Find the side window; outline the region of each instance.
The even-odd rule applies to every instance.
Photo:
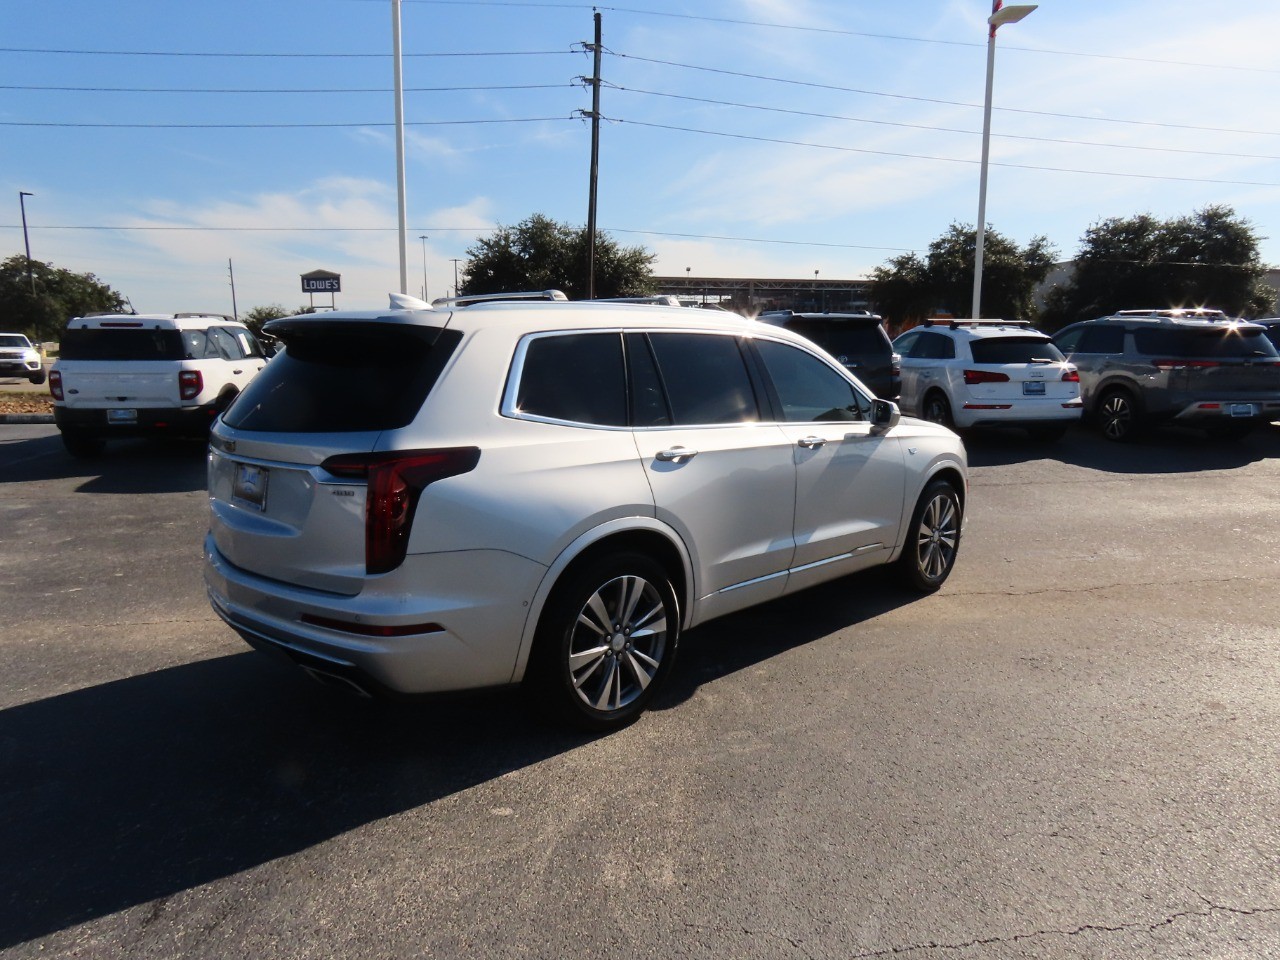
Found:
[[[189,330],[180,332],[181,334],[185,359],[203,359],[209,356],[216,356],[216,348],[211,346],[205,331],[199,330]],[[209,353],[210,349],[214,352]]]
[[[516,402],[519,413],[575,423],[625,427],[628,422],[621,336],[616,333],[591,333],[539,336],[528,342]]]
[[[641,333],[627,333],[625,339],[628,371],[631,388],[631,422],[634,427],[668,426],[672,423],[669,406],[647,337]]]
[[[1059,350],[1065,354],[1070,354],[1078,351],[1078,344],[1084,331],[1087,328],[1075,328],[1057,334],[1053,339]]]
[[[912,358],[927,359],[955,359],[955,345],[951,338],[941,334],[926,331],[921,333],[911,354]]]
[[[781,403],[783,419],[788,422],[854,421],[867,419],[870,405],[845,378],[814,356],[792,346],[758,339],[756,346]]]
[[[732,336],[691,333],[654,333],[649,336],[675,424],[692,425],[728,424],[760,421],[758,404],[738,340]]]
[[[1120,354],[1124,352],[1124,328],[1120,326],[1104,325],[1085,328],[1084,332],[1081,336],[1077,352],[1089,354]]]
[[[911,356],[914,347],[920,335],[920,331],[910,331],[899,336],[893,343],[893,349],[901,356],[906,357]]]
[[[209,339],[212,344],[216,344],[217,353],[222,359],[231,360],[243,359],[243,354],[239,344],[231,333],[224,328],[209,328]]]
[[[243,330],[235,330],[233,334],[242,352],[245,357],[260,358],[265,356],[263,349],[255,337],[247,331]]]

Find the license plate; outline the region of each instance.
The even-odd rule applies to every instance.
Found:
[[[269,476],[268,468],[247,464],[237,464],[233,488],[233,494],[235,498],[248,503],[260,510],[264,509]]]
[[[1235,417],[1251,417],[1255,415],[1254,406],[1251,404],[1232,404],[1230,407],[1230,416]]]
[[[1045,395],[1046,391],[1046,385],[1044,381],[1023,381],[1023,391],[1024,395],[1034,395],[1036,396]]]
[[[107,409],[107,422],[110,424],[135,424],[137,421],[137,413],[136,409]]]

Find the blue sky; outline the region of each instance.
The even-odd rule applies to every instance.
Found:
[[[575,225],[586,222],[590,136],[590,92],[575,79],[591,73],[592,9],[603,14],[603,81],[598,223],[619,241],[654,251],[662,274],[854,278],[903,251],[921,251],[951,223],[976,221],[989,0],[707,0],[703,4],[632,0],[630,5],[402,0],[410,293],[421,293],[425,247],[427,294],[441,297],[453,287],[454,262],[478,236],[538,212]],[[215,4],[144,0],[4,0],[0,61],[0,256],[23,252],[18,192],[25,190],[32,257],[104,278],[143,311],[232,310],[227,259],[234,263],[237,307],[305,304],[298,275],[320,267],[343,275],[342,307],[379,307],[399,284],[390,0],[223,0]],[[1228,204],[1255,225],[1266,262],[1280,265],[1279,5],[1273,0],[1210,4],[1188,0],[1044,0],[1030,17],[999,32],[987,220],[1019,244],[1044,234],[1068,259],[1088,225],[1112,216],[1188,214],[1209,204]]]

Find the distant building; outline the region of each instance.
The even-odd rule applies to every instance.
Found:
[[[682,303],[693,305],[718,305],[746,313],[788,309],[799,311],[845,312],[870,310],[870,280],[790,279],[699,277],[687,276],[654,277],[658,293],[678,296]]]

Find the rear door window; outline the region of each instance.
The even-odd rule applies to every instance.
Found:
[[[1103,325],[1085,328],[1080,338],[1079,344],[1075,352],[1086,354],[1123,354],[1125,328],[1117,325]]]
[[[627,423],[627,405],[621,334],[614,332],[538,336],[527,343],[515,407],[520,414],[576,423],[624,427]]]
[[[462,336],[457,331],[393,324],[304,321],[279,329],[287,348],[260,371],[222,417],[228,425],[239,430],[270,432],[359,432],[393,429],[408,425],[416,415]]]
[[[648,336],[658,365],[665,394],[669,399],[674,423],[678,425],[706,425],[752,422],[761,420],[759,404],[738,339],[734,336],[692,333],[653,333]]]

